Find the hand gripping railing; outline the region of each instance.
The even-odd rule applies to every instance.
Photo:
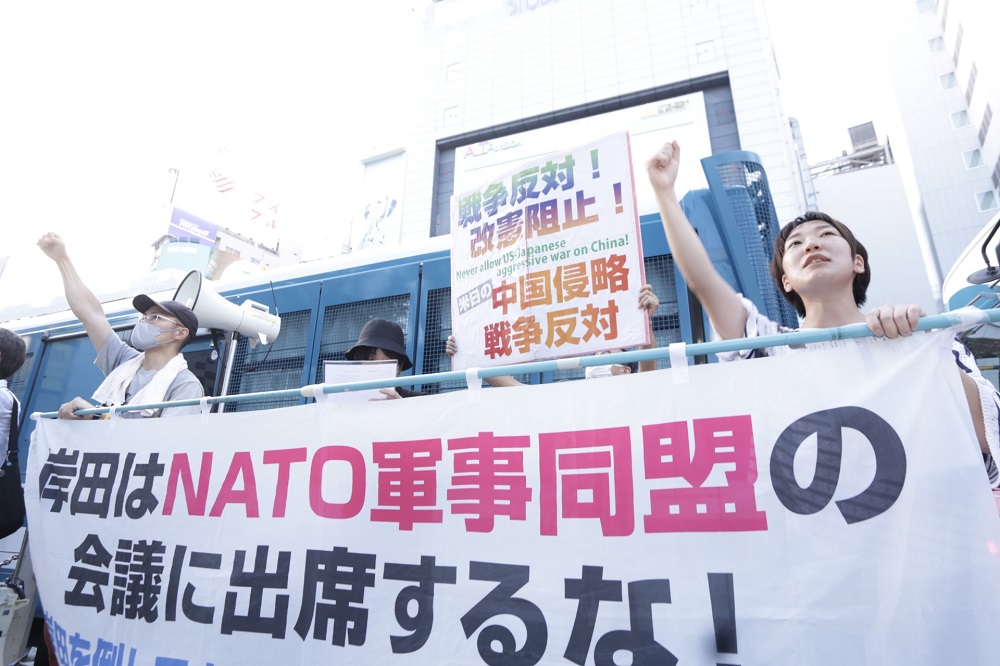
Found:
[[[385,388],[439,382],[464,381],[472,376],[465,371],[450,371],[438,373],[336,384],[315,384],[299,388],[176,401],[118,406],[116,412],[274,399],[297,397],[313,398],[319,393],[331,393]],[[874,336],[865,323],[822,329],[808,329],[774,335],[684,345],[684,354],[693,356],[785,345],[795,345]],[[511,375],[581,368],[620,363],[628,363],[668,358],[671,354],[671,348],[655,348],[592,356],[586,356],[475,369],[475,375],[480,379]],[[1000,309],[982,310],[975,308],[964,308],[938,315],[920,317],[916,331],[950,328],[964,329],[983,324],[1000,323]],[[81,416],[105,414],[112,410],[108,406],[77,410],[75,414]],[[36,412],[31,415],[33,419],[58,417],[58,412]]]

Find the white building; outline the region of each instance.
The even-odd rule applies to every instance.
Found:
[[[400,101],[412,124],[405,150],[366,160],[365,190],[399,202],[399,239],[404,242],[448,233],[450,195],[481,183],[491,171],[524,157],[572,147],[617,131],[631,131],[634,163],[639,168],[664,139],[679,138],[685,160],[681,173],[690,188],[705,187],[698,159],[719,152],[742,149],[758,153],[765,167],[779,219],[788,220],[805,209],[800,166],[779,95],[777,70],[759,0],[437,0],[427,8],[425,43],[410,99]],[[641,214],[655,212],[650,201],[642,202],[644,172],[635,173]],[[377,173],[395,174],[391,178],[373,185]]]
[[[872,124],[868,123],[850,129],[852,137],[862,133],[867,136],[854,141],[855,150],[848,154],[813,165],[811,169],[814,178],[810,179],[818,209],[847,224],[867,249],[873,276],[867,295],[868,300],[865,309],[889,303],[917,303],[930,315],[940,310],[938,285],[931,284],[900,169],[888,144],[878,144]]]
[[[994,110],[1000,110],[1000,41],[995,34],[1000,21],[1000,4],[993,0],[893,0],[884,7],[894,19],[885,43],[890,73],[921,200],[921,207],[932,237],[940,274],[946,273],[965,248],[999,208],[997,193],[1000,182],[1000,129],[991,122]]]

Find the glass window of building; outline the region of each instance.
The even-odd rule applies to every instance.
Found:
[[[951,114],[952,127],[956,129],[967,127],[971,125],[970,117],[967,110],[960,110],[962,111],[955,112]]]
[[[943,37],[939,36],[932,39],[928,40],[928,47],[931,52],[940,52],[944,50],[945,46]]]
[[[966,169],[970,169],[983,166],[984,162],[982,158],[981,150],[977,148],[969,151],[963,152],[963,159]]]
[[[988,190],[986,191],[976,193],[975,197],[977,202],[978,210],[982,212],[992,210],[998,208],[998,203],[996,194],[994,190]]]
[[[956,76],[954,72],[949,72],[949,73],[939,76],[942,88],[946,90],[954,88],[958,86],[958,81]]]

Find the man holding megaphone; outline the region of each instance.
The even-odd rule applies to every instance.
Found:
[[[145,295],[135,296],[133,305],[142,316],[131,332],[130,347],[115,334],[99,300],[81,279],[67,253],[64,242],[58,234],[46,233],[37,244],[47,256],[54,260],[61,273],[66,299],[74,315],[79,318],[98,354],[95,363],[107,377],[94,394],[93,399],[103,406],[156,403],[184,399],[198,399],[204,396],[203,386],[189,369],[180,349],[195,336],[198,326],[198,318],[190,308],[176,301],[157,302]],[[200,413],[200,406],[122,412],[122,418],[156,417]],[[95,407],[80,396],[60,406],[59,417],[70,419],[89,418],[75,415],[75,410]]]

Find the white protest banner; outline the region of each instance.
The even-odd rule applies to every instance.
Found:
[[[26,484],[31,546],[44,608],[61,663],[168,665],[319,664],[621,664],[924,665],[993,663],[997,649],[993,625],[1000,612],[1000,524],[945,333],[727,364],[692,366],[687,384],[674,385],[670,371],[486,391],[474,402],[463,392],[379,403],[310,405],[267,411],[145,420],[41,421],[35,429]]]
[[[456,369],[540,360],[621,348],[649,342],[647,314],[638,307],[639,292],[645,278],[635,198],[628,134],[619,133],[577,148],[536,158],[478,188],[453,195],[451,205],[452,245],[452,319],[458,350],[452,361]]]

